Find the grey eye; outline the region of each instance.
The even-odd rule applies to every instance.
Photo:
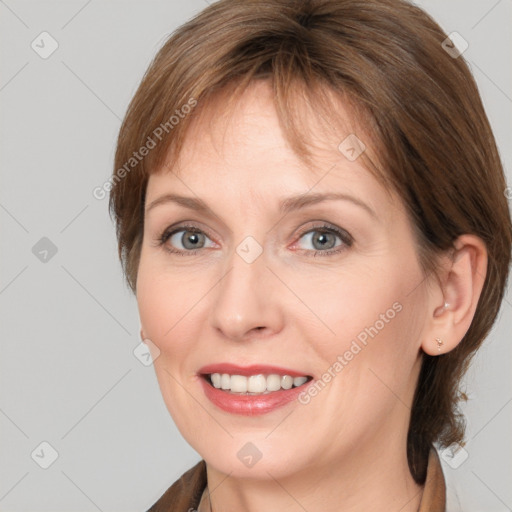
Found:
[[[326,231],[315,229],[317,230],[312,230],[302,236],[300,240],[305,239],[314,247],[301,247],[301,249],[310,250],[328,250],[340,245],[341,245],[341,240],[340,236],[333,232]],[[337,237],[340,241],[340,243],[336,244]]]
[[[173,233],[169,239],[171,244],[175,247],[180,250],[189,250],[200,249],[205,247],[205,241],[209,239],[204,233],[187,229],[183,229],[174,233]]]

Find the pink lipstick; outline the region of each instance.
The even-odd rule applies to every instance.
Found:
[[[208,399],[215,405],[224,411],[235,414],[252,416],[268,413],[291,402],[299,395],[312,379],[307,373],[274,365],[260,365],[240,366],[229,363],[218,363],[202,367],[198,372],[203,390]]]

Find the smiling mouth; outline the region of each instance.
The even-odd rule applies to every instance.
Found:
[[[208,384],[217,389],[233,395],[265,395],[302,386],[311,381],[313,377],[308,375],[293,377],[289,375],[271,374],[258,374],[247,376],[223,373],[214,373],[210,374],[202,374],[201,377],[205,379]]]

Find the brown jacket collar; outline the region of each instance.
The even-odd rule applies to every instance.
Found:
[[[197,510],[202,494],[207,484],[206,467],[205,460],[201,461],[181,476],[162,496],[147,512],[186,512],[192,509]],[[445,512],[446,493],[444,477],[437,452],[432,447],[429,456],[426,479],[421,502],[418,512]]]
[[[418,512],[445,512],[446,508],[446,489],[444,477],[438,454],[434,448],[431,448],[428,461],[427,472],[422,498]]]

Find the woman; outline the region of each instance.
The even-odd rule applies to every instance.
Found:
[[[172,35],[155,57],[131,103],[119,135],[111,195],[122,264],[139,306],[142,339],[149,345],[163,398],[181,434],[204,459],[173,485],[150,510],[174,510],[445,511],[445,484],[435,447],[463,443],[464,425],[458,410],[460,379],[494,322],[502,300],[510,262],[511,228],[503,172],[494,139],[473,79],[461,55],[436,23],[420,9],[401,0],[221,1],[210,6]]]

